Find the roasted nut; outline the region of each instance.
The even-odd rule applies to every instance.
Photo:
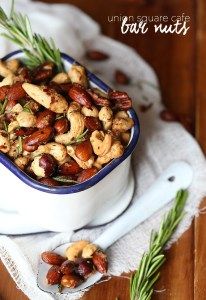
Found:
[[[85,278],[87,278],[92,274],[94,270],[92,261],[88,259],[79,259],[76,263],[77,265],[76,269],[76,273]]]
[[[105,164],[111,161],[111,160],[119,157],[122,156],[123,152],[124,152],[124,148],[119,141],[114,141],[109,152],[103,156],[98,156],[98,157],[95,162],[94,165],[95,166],[99,169]]]
[[[13,84],[14,82],[15,76],[11,74],[12,75],[9,75],[3,79],[0,83],[0,87],[7,86],[9,86]]]
[[[76,261],[77,258],[80,257],[81,254],[83,249],[89,242],[84,240],[80,240],[76,242],[75,242],[69,247],[66,249],[66,256],[69,261]]]
[[[21,154],[19,146],[20,145],[19,140],[11,141],[10,139],[10,149],[8,153],[8,155],[9,157],[14,159],[18,157],[17,156]]]
[[[63,117],[63,118],[56,120],[55,125],[54,123],[54,128],[57,134],[62,134],[66,133],[69,129],[69,123],[67,119]]]
[[[85,258],[92,258],[93,253],[98,249],[97,245],[90,243],[84,247],[82,253],[82,257]]]
[[[5,77],[6,77],[13,74],[11,70],[6,66],[6,63],[0,60],[0,76]]]
[[[113,118],[113,114],[112,110],[108,107],[102,107],[100,111],[99,112],[99,120],[101,120],[102,121],[104,130],[108,130],[111,129],[112,125]]]
[[[52,186],[59,186],[60,184],[60,183],[52,178],[42,178],[38,180],[39,182],[45,185]]]
[[[55,120],[55,113],[48,109],[45,109],[45,110],[39,113],[36,120],[36,127],[40,129],[50,126],[52,126]]]
[[[92,155],[89,160],[85,161],[80,160],[76,155],[75,152],[76,146],[69,145],[71,146],[67,146],[67,152],[78,164],[82,169],[87,169],[91,168],[94,162],[94,156]]]
[[[107,271],[108,267],[108,263],[106,254],[105,254],[101,251],[99,250],[95,252],[94,253],[92,257],[92,261],[98,272],[103,273],[101,274],[105,274]]]
[[[117,132],[125,132],[132,128],[134,125],[134,121],[128,116],[126,112],[122,111],[121,111],[119,112],[118,112],[113,120],[112,127],[112,131]]]
[[[115,80],[118,84],[125,85],[129,84],[130,80],[130,79],[124,72],[120,70],[116,70],[114,75],[115,79]]]
[[[40,82],[45,80],[49,80],[52,76],[53,74],[54,64],[51,62],[46,62],[36,68],[33,72],[33,78],[35,82]]]
[[[91,167],[91,168],[83,170],[79,175],[77,179],[78,182],[80,183],[85,181],[89,179],[95,175],[98,171],[99,170],[95,167]]]
[[[169,122],[173,122],[178,121],[178,119],[176,115],[172,112],[166,109],[165,109],[161,111],[160,114],[160,118],[164,121]]]
[[[35,175],[39,177],[48,177],[52,176],[55,172],[57,167],[57,163],[53,156],[49,154],[43,154],[40,156],[35,157],[31,165],[31,168]]]
[[[92,145],[91,144],[89,140],[86,140],[77,145],[75,151],[75,155],[82,161],[88,161],[91,157],[93,153]]]
[[[32,152],[32,156],[33,158],[44,153],[51,154],[59,163],[64,162],[67,157],[67,150],[65,146],[54,142],[52,142],[44,145],[40,145],[37,150],[33,153]]]
[[[18,70],[18,76],[16,78],[18,82],[26,82],[30,83],[32,80],[31,72],[30,69],[27,68],[27,67],[23,67],[19,69]]]
[[[61,285],[64,287],[70,288],[74,288],[80,285],[83,281],[83,279],[81,277],[74,274],[70,274],[72,275],[63,275],[63,276],[61,280]]]
[[[46,276],[47,282],[49,285],[53,285],[58,284],[61,282],[62,276],[61,272],[60,271],[60,267],[58,266],[52,266],[49,270]]]
[[[0,130],[0,151],[4,153],[8,153],[10,149],[11,146],[10,143],[7,132],[2,130]]]
[[[77,162],[73,160],[69,160],[71,161],[66,162],[59,166],[58,173],[61,175],[66,176],[70,175],[74,175],[80,172],[81,169]]]
[[[124,132],[122,133],[121,134],[121,139],[123,143],[123,145],[127,146],[130,140],[131,134],[130,132]]]
[[[22,87],[29,96],[43,106],[48,109],[56,113],[64,113],[66,112],[68,108],[68,104],[66,100],[62,95],[58,94],[55,90],[45,86],[38,86],[33,84],[27,83],[23,83]]]
[[[9,90],[9,86],[3,86],[1,87],[0,88],[0,101],[5,100],[6,97]]]
[[[90,107],[92,108],[88,108],[84,106],[83,106],[81,111],[84,116],[98,117],[99,113],[98,109],[94,106]]]
[[[67,259],[62,256],[52,251],[46,251],[41,254],[41,258],[44,262],[48,264],[53,265],[61,266],[62,264],[62,263]]]
[[[83,133],[84,129],[84,118],[82,114],[78,111],[74,111],[70,112],[68,109],[67,117],[70,122],[70,129],[68,133],[58,135],[54,138],[57,143],[66,144],[64,145],[68,144],[74,139]]]
[[[18,122],[20,127],[31,128],[29,127],[34,127],[36,124],[36,118],[32,113],[24,111],[22,111],[17,117],[17,122]]]
[[[28,158],[30,157],[20,156],[14,160],[14,163],[22,170],[24,170],[26,166],[29,162],[30,159]]]
[[[37,149],[39,145],[40,145],[47,142],[52,138],[53,134],[53,130],[51,127],[47,127],[36,131],[29,136],[24,139],[23,144],[23,149],[29,152],[32,152]],[[30,150],[33,149],[35,149],[34,150]]]
[[[102,128],[101,124],[98,118],[94,117],[92,117],[88,116],[84,118],[85,123],[85,127],[90,131],[101,130]]]
[[[97,90],[89,89],[87,90],[90,95],[91,96],[94,103],[99,106],[110,106],[110,102],[107,98],[105,94],[105,96],[102,95],[102,92],[96,89]]]
[[[5,64],[8,69],[11,70],[11,71],[14,75],[17,71],[20,65],[20,61],[17,59],[12,59],[7,61],[6,60]]]
[[[94,153],[99,156],[103,156],[107,154],[111,148],[112,142],[112,135],[109,133],[104,133],[103,131],[99,131],[95,130],[97,131],[92,132],[90,139],[90,141],[92,145]]]
[[[8,125],[8,130],[7,128],[8,133],[10,133],[14,131],[15,129],[19,128],[19,123],[16,121],[11,121]]]
[[[92,99],[90,95],[81,85],[75,84],[69,89],[69,90],[68,94],[71,99],[76,102],[88,108],[91,108],[92,106]]]
[[[71,69],[69,70],[68,74],[70,78],[72,83],[76,83],[81,85],[85,87],[87,87],[88,83],[86,72],[85,68],[79,65],[72,65]]]
[[[60,73],[59,73],[52,78],[52,82],[59,84],[69,83],[70,81],[70,79],[67,73],[62,72]]]
[[[14,101],[16,102],[20,100],[26,96],[26,94],[23,88],[22,87],[22,83],[18,82],[14,84],[10,87],[10,88],[7,94],[8,101]]]
[[[109,58],[109,55],[101,51],[97,50],[88,50],[86,53],[86,57],[91,60],[98,61],[100,61],[105,60]]]
[[[15,130],[15,135],[17,136],[21,136],[21,137],[25,136],[29,136],[30,135],[36,131],[36,128],[20,128]],[[13,123],[15,122],[16,126],[14,127],[18,128],[16,127],[18,123],[19,122],[15,121],[13,122],[12,123]],[[8,132],[10,132],[9,128],[8,127]],[[9,124],[11,125],[11,123]]]
[[[74,262],[67,260],[63,262],[60,268],[62,274],[67,275],[69,275],[73,273],[75,269],[75,265]]]
[[[109,98],[114,104],[114,109],[118,109],[127,110],[131,108],[132,106],[132,101],[131,99],[126,92],[114,91],[110,91],[109,94]]]

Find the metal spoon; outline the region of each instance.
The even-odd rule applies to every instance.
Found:
[[[119,239],[129,232],[138,225],[144,221],[161,208],[174,199],[176,194],[179,189],[187,189],[191,184],[193,176],[193,171],[191,166],[187,163],[183,161],[179,161],[170,165],[144,194],[134,203],[130,207],[124,214],[120,217],[93,242],[95,244],[105,251],[109,247]],[[45,278],[48,270],[51,267],[43,262],[40,262],[37,281],[39,288],[47,292],[54,293],[58,293],[58,287],[47,285]],[[95,284],[102,278],[103,274],[96,272],[87,279],[86,281],[76,288],[70,289],[64,288],[62,292],[63,294],[79,292]],[[60,246],[53,250],[65,256],[65,250],[73,243],[68,243]]]

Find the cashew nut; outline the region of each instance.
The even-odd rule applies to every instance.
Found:
[[[16,59],[11,59],[13,60],[9,60],[5,62],[6,66],[11,72],[15,74],[17,71],[20,65],[20,61]]]
[[[0,60],[0,74],[2,77],[6,77],[10,75],[13,75],[12,71],[7,67],[5,63]]]
[[[83,258],[91,258],[94,253],[98,248],[95,244],[90,243],[88,244],[83,248],[82,255]]]
[[[67,146],[67,152],[78,164],[82,169],[86,169],[91,168],[94,162],[94,156],[91,156],[91,158],[89,160],[85,161],[80,160],[75,154],[75,149],[76,147],[71,145],[69,146]]]
[[[10,148],[8,154],[11,158],[15,158],[20,154],[19,151],[19,142],[20,141],[16,140],[12,142],[10,140]]]
[[[112,137],[111,133],[105,133],[102,131],[94,130],[96,131],[92,132],[90,139],[90,141],[92,145],[94,153],[99,156],[103,156],[107,154],[111,148],[112,142]]]
[[[46,108],[47,108],[56,113],[64,113],[66,112],[68,108],[68,104],[65,98],[54,90],[52,89],[48,89],[47,87],[43,86],[38,86],[33,84],[27,83],[23,83],[22,87],[30,97]]]
[[[62,72],[60,73],[59,73],[53,77],[52,82],[54,82],[58,84],[69,83],[70,81],[70,79],[67,73]]]
[[[21,104],[17,103],[11,110],[10,112],[17,115],[18,114],[22,112],[23,110],[23,106],[22,108]]]
[[[78,103],[73,101],[73,102],[70,103],[67,113],[67,117],[71,112],[77,111],[80,111],[81,109],[81,105]]]
[[[14,81],[15,76],[12,74],[9,75],[3,79],[0,83],[0,87],[8,85],[10,86],[11,85],[15,82]]]
[[[129,132],[124,132],[122,133],[121,134],[121,139],[124,145],[128,145],[129,141],[130,141],[131,133]]]
[[[84,116],[87,116],[98,117],[99,113],[97,108],[94,106],[90,107],[92,108],[88,108],[84,106],[83,106],[81,111]]]
[[[114,141],[114,143],[112,145],[110,150],[106,155],[102,156],[98,156],[98,157],[95,162],[94,165],[95,166],[99,169],[105,164],[111,161],[111,160],[122,156],[124,152],[124,148],[119,141]]]
[[[64,145],[68,144],[74,139],[83,133],[84,129],[84,118],[82,114],[78,111],[67,112],[67,117],[70,122],[70,129],[67,133],[58,135],[54,138],[57,143],[66,144]]]
[[[36,115],[35,117],[32,113],[24,111],[23,111],[21,112],[20,112],[16,119],[17,119],[17,123],[18,122],[20,127],[27,127],[25,128],[34,127],[36,124]]]
[[[7,132],[3,130],[0,130],[0,151],[4,153],[8,153],[10,149],[10,145],[11,147]]]
[[[13,122],[9,123],[8,128],[8,133],[10,133],[14,131],[15,129],[19,127],[19,123],[16,121],[11,121]]]
[[[79,240],[81,241],[74,242],[71,246],[66,249],[66,253],[65,253],[68,260],[73,261],[74,261],[81,255],[82,251],[87,244],[89,244],[89,242],[84,240]]]
[[[100,111],[99,112],[99,119],[102,121],[104,130],[108,130],[111,129],[112,125],[113,118],[113,114],[112,110],[108,107],[102,107]]]
[[[20,156],[14,160],[14,163],[22,170],[24,170],[30,159],[28,158],[30,157]]]
[[[68,74],[70,78],[72,83],[77,83],[85,87],[87,87],[88,83],[86,72],[84,67],[77,65],[72,65],[71,69],[69,70]]]
[[[41,177],[45,177],[45,172],[44,168],[40,167],[39,160],[40,162],[41,156],[42,155],[35,157],[31,165],[31,169],[34,173],[36,176]]]
[[[125,132],[132,128],[134,126],[134,122],[133,121],[128,115],[125,111],[119,111],[115,116],[114,120],[113,121],[112,127],[112,131],[121,132]]]
[[[40,155],[44,153],[47,154],[51,154],[59,163],[63,163],[67,157],[67,151],[65,146],[58,143],[52,142],[44,145],[40,145],[37,150],[32,153],[32,157],[35,158],[35,157]]]

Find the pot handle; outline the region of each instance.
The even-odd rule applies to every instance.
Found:
[[[114,224],[104,231],[94,243],[100,246],[103,250],[109,247],[119,239],[129,232],[138,225],[144,221],[168,203],[175,198],[177,191],[181,189],[187,189],[192,182],[193,174],[193,170],[191,166],[187,163],[183,161],[178,161],[171,164],[160,176],[146,192],[136,201],[132,204],[125,213],[114,222]]]

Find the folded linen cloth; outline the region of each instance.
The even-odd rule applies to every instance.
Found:
[[[126,90],[133,99],[135,107],[140,119],[141,127],[141,137],[133,156],[132,164],[135,176],[136,186],[133,202],[142,194],[143,194],[159,174],[172,162],[178,160],[184,160],[190,163],[194,170],[194,179],[190,189],[190,193],[186,209],[186,214],[171,242],[176,241],[181,234],[190,226],[193,217],[198,214],[198,206],[202,198],[206,193],[206,164],[204,156],[194,138],[179,124],[174,122],[167,123],[159,119],[159,114],[163,107],[157,78],[150,66],[131,48],[107,37],[103,36],[97,23],[74,6],[59,4],[49,5],[38,2],[31,2],[27,0],[20,0],[16,2],[16,9],[29,15],[34,30],[47,37],[52,36],[61,50],[67,53],[86,66],[112,87]],[[66,295],[56,296],[45,293],[38,288],[36,283],[37,267],[39,254],[46,249],[51,249],[60,244],[72,240],[85,239],[94,240],[106,227],[102,227],[94,229],[84,229],[74,233],[46,233],[12,237],[0,235],[0,257],[19,288],[31,299],[37,300],[62,299],[79,299],[83,293],[72,295]],[[148,247],[150,233],[153,228],[157,228],[164,213],[169,209],[170,204],[143,223],[113,245],[108,252],[110,262],[109,273],[113,275],[120,275],[123,271],[127,272],[135,269],[142,254]],[[91,62],[84,58],[85,49],[98,49],[107,53],[111,57],[103,62]],[[116,69],[123,70],[131,79],[130,84],[126,86],[118,85],[113,82],[113,74]],[[0,38],[0,57],[17,47]],[[153,104],[149,110],[144,112],[140,112],[140,105],[146,105]],[[9,8],[9,1],[0,0],[0,5],[5,9]]]

